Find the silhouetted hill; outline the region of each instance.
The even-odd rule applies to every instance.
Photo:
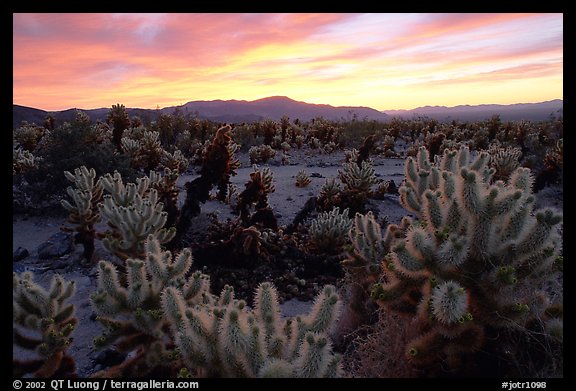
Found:
[[[264,119],[280,120],[282,116],[286,115],[291,119],[298,118],[303,121],[307,121],[317,117],[323,117],[330,120],[351,119],[355,116],[359,119],[378,120],[385,121],[389,119],[388,115],[374,109],[366,107],[355,107],[351,106],[339,107],[321,104],[312,104],[296,101],[286,97],[276,96],[253,101],[233,100],[193,101],[180,106],[167,107],[159,110],[127,108],[130,117],[135,116],[145,119],[154,120],[161,113],[171,114],[178,109],[185,115],[194,115],[200,118],[221,122],[252,122]],[[46,111],[13,104],[13,127],[19,127],[22,120],[42,124],[48,113]],[[98,120],[105,121],[109,108],[104,108],[96,109],[82,110],[94,121]],[[73,120],[76,108],[62,111],[51,112],[58,123]]]
[[[502,121],[523,120],[546,120],[552,115],[558,117],[563,115],[563,100],[559,99],[540,103],[523,103],[508,105],[462,105],[453,107],[437,106],[427,106],[409,110],[392,110],[381,112],[368,107],[344,106],[337,107],[323,104],[313,104],[296,101],[284,96],[275,96],[252,101],[233,100],[192,101],[180,106],[167,107],[157,110],[153,109],[127,108],[130,117],[138,116],[145,122],[155,120],[160,113],[171,114],[178,109],[183,114],[225,123],[253,122],[264,119],[280,120],[285,114],[292,120],[298,118],[304,122],[320,116],[330,120],[350,119],[354,117],[361,119],[388,121],[391,117],[412,118],[422,116],[446,122],[451,120],[470,121],[484,120],[499,114]],[[19,127],[23,120],[33,123],[42,124],[47,115],[51,114],[56,118],[57,124],[73,120],[76,108],[52,112],[13,104],[13,128]],[[93,121],[105,121],[110,108],[82,109]]]
[[[285,115],[292,119],[298,118],[303,121],[307,121],[317,117],[323,117],[330,120],[336,120],[350,118],[355,115],[360,119],[378,120],[385,121],[389,119],[387,115],[374,109],[366,107],[354,107],[350,106],[338,107],[322,104],[313,104],[296,101],[284,96],[275,96],[252,101],[236,100],[192,101],[178,107],[186,113],[197,113],[201,117],[223,122],[230,122],[229,118],[236,122],[250,122],[261,119],[269,119],[278,120]],[[161,112],[172,113],[177,107],[166,107]]]
[[[432,118],[443,122],[455,120],[466,121],[475,121],[488,119],[495,115],[500,115],[501,120],[505,121],[528,120],[536,121],[548,119],[552,113],[555,117],[563,116],[563,100],[558,99],[537,103],[522,103],[506,105],[487,104],[481,105],[461,105],[453,107],[439,106],[426,106],[417,108],[410,110],[388,110],[384,112],[393,117],[410,118],[419,117],[419,116]]]

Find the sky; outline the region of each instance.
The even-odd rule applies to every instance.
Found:
[[[365,106],[380,110],[410,109],[427,105],[496,104],[529,103],[563,98],[563,14],[439,14],[346,14],[313,14],[299,13],[277,14],[31,14],[13,14],[13,103],[53,111],[75,107],[86,109],[108,107],[120,102],[127,107],[151,108],[181,105],[190,101],[224,99],[253,100],[271,96],[286,96],[299,101],[337,106]]]

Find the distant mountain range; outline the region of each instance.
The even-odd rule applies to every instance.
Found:
[[[453,107],[435,106],[427,106],[409,110],[393,110],[381,112],[368,107],[348,106],[337,107],[323,104],[313,104],[296,101],[284,96],[275,96],[252,101],[234,100],[192,101],[180,106],[167,107],[158,110],[150,109],[126,108],[130,117],[137,116],[146,121],[154,121],[160,113],[171,114],[178,110],[185,115],[192,115],[219,122],[231,123],[250,122],[266,119],[278,120],[285,115],[292,119],[298,118],[304,122],[320,116],[330,120],[351,119],[355,117],[359,119],[377,120],[387,122],[391,117],[411,118],[423,116],[443,121],[459,120],[464,121],[473,121],[486,119],[497,113],[502,120],[546,120],[550,115],[561,116],[563,111],[563,100],[555,100],[538,103],[503,105],[486,105],[472,106],[466,105]],[[13,128],[20,126],[23,121],[42,124],[48,114],[53,115],[59,124],[74,119],[76,109],[48,112],[43,110],[13,104]],[[93,120],[105,121],[109,108],[81,109]]]
[[[287,97],[275,96],[252,101],[236,100],[191,101],[183,105],[163,108],[158,110],[148,109],[137,109],[127,108],[129,116],[138,116],[143,119],[155,120],[160,113],[171,114],[178,108],[182,114],[196,115],[200,118],[229,123],[252,122],[265,119],[279,120],[282,116],[287,115],[291,120],[298,118],[304,122],[320,116],[330,120],[351,119],[355,116],[360,119],[387,121],[389,118],[387,114],[368,107],[360,107],[352,106],[338,107],[322,104],[312,104],[293,100]],[[19,127],[22,120],[41,124],[49,113],[53,115],[58,123],[73,120],[76,109],[51,112],[17,105],[13,105],[13,127]],[[109,108],[81,110],[91,117],[93,121],[98,120],[105,121]]]
[[[487,119],[498,114],[503,121],[531,120],[535,121],[548,119],[552,114],[556,117],[563,116],[563,100],[558,99],[537,103],[522,103],[506,105],[489,104],[477,105],[461,105],[453,107],[439,106],[426,106],[417,108],[410,110],[388,110],[384,112],[392,117],[411,118],[422,116],[435,119],[444,122],[453,120],[466,121],[475,121]]]

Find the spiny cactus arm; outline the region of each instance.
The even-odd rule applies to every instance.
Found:
[[[202,273],[196,270],[190,277],[187,282],[184,286],[182,291],[185,299],[188,303],[197,304],[208,304],[205,301],[212,298],[212,294],[209,293],[210,283],[209,276]]]
[[[309,314],[302,319],[303,324],[306,326],[306,330],[316,333],[329,333],[340,313],[340,308],[341,304],[337,293],[335,287],[330,285],[326,285],[320,294],[315,298],[313,306]]]
[[[75,363],[65,352],[71,341],[71,335],[78,320],[74,316],[74,305],[66,301],[74,294],[75,286],[74,281],[68,282],[58,275],[53,276],[49,289],[46,290],[34,282],[32,273],[26,272],[20,275],[13,273],[13,322],[21,327],[34,330],[42,334],[40,339],[22,335],[15,327],[13,331],[14,343],[25,349],[34,350],[42,358],[28,361],[13,360],[13,373],[22,376],[30,372],[37,377],[50,377],[56,374],[67,375],[73,374],[75,370]]]
[[[469,148],[466,146],[462,145],[458,151],[456,159],[457,159],[457,165],[456,170],[458,170],[469,165],[469,159],[470,155]],[[457,172],[459,171],[454,171]]]
[[[128,258],[126,261],[127,279],[128,288],[127,289],[127,299],[126,303],[129,309],[138,309],[149,296],[149,291],[150,287],[146,275],[145,263],[141,260]]]
[[[476,158],[469,166],[470,169],[473,170],[480,172],[484,171],[484,168],[486,168],[490,160],[490,154],[486,152],[480,152],[476,157]]]
[[[463,235],[450,234],[447,240],[444,241],[439,247],[437,257],[440,266],[452,269],[461,265],[467,260],[469,248],[468,238]]]
[[[282,325],[281,324],[281,311],[278,302],[278,294],[276,288],[271,284],[266,282],[259,285],[256,290],[254,298],[254,311],[255,317],[259,324],[264,325],[264,336],[268,343],[276,342],[269,340],[274,336],[280,334]]]
[[[448,325],[456,323],[460,321],[463,322],[464,317],[468,314],[469,310],[468,305],[468,295],[466,291],[461,285],[454,281],[447,281],[436,286],[433,290],[430,301],[432,312],[435,319],[441,323]]]
[[[458,199],[459,203],[465,207],[468,211],[474,215],[480,215],[484,210],[484,203],[483,201],[485,193],[482,188],[477,177],[477,173],[470,171],[466,168],[462,168],[460,174],[463,180],[458,181],[461,187],[457,193],[459,197]]]
[[[250,327],[243,313],[241,308],[236,308],[232,305],[228,305],[225,312],[219,327],[218,349],[227,375],[231,377],[252,377],[256,374],[251,373],[250,367],[244,358],[244,354],[250,347]]]
[[[553,228],[561,222],[563,218],[562,214],[557,212],[554,209],[548,208],[539,211],[535,214],[536,220],[531,227],[529,227],[521,240],[516,244],[515,249],[517,253],[525,255],[533,253],[537,249],[545,245],[547,240],[553,232]]]
[[[422,276],[426,271],[424,267],[423,260],[414,255],[411,251],[409,251],[405,243],[401,242],[394,246],[390,255],[390,258],[396,270],[410,278],[417,278]]]
[[[441,195],[440,191],[434,192],[430,190],[426,190],[424,193],[423,201],[421,210],[423,219],[430,223],[430,228],[438,229],[442,226],[444,218],[443,217],[443,212],[440,199]]]
[[[445,149],[442,156],[441,161],[439,166],[441,170],[446,172],[455,173],[457,168],[457,164],[456,157],[459,151],[455,150],[451,150]]]
[[[418,150],[416,157],[416,159],[418,166],[421,170],[426,170],[426,171],[430,170],[431,166],[429,158],[429,153],[426,147],[425,146],[421,146]]]
[[[338,358],[331,355],[331,345],[327,338],[313,333],[307,333],[305,337],[298,357],[294,363],[294,371],[295,377],[302,378],[309,378],[326,377],[327,374],[332,375],[336,375],[338,364]]]
[[[416,193],[412,187],[402,185],[399,189],[400,199],[401,205],[406,209],[418,215],[420,214],[421,210],[421,206],[420,202],[417,197]]]
[[[118,272],[115,266],[109,262],[105,261],[100,261],[98,265],[98,288],[100,293],[94,294],[96,299],[92,301],[98,311],[99,310],[103,315],[114,314],[120,309],[127,306],[128,291],[123,287],[122,287],[119,281]],[[100,297],[105,300],[101,302]]]
[[[258,378],[294,378],[294,368],[292,364],[286,360],[282,359],[273,358],[265,362],[258,373]]]

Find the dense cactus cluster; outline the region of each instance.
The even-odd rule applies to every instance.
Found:
[[[93,123],[85,113],[77,110],[73,120],[61,123],[49,115],[42,127],[25,123],[13,132],[13,187],[27,203],[30,188],[37,197],[51,197],[69,213],[67,231],[73,231],[87,261],[96,259],[95,240],[101,238],[103,247],[116,257],[91,264],[97,271],[97,290],[89,297],[104,333],[93,341],[97,347],[112,347],[122,353],[123,362],[105,368],[94,377],[334,377],[343,375],[339,352],[345,352],[346,369],[352,377],[369,371],[355,373],[352,350],[366,356],[361,363],[380,362],[376,375],[386,375],[385,366],[410,368],[416,376],[501,375],[530,375],[532,369],[521,365],[547,366],[551,356],[562,351],[563,325],[562,287],[562,213],[552,208],[537,210],[534,192],[561,179],[563,164],[562,118],[539,122],[503,122],[497,115],[487,121],[442,123],[429,118],[393,119],[386,124],[354,118],[342,121],[283,119],[230,125],[200,119],[182,111],[130,118],[124,105],[117,104],[108,113],[107,123]],[[74,362],[67,351],[77,321],[71,301],[75,284],[55,275],[48,290],[39,286],[30,272],[13,275],[13,346],[36,354],[29,361],[14,359],[13,376],[62,377],[76,376]],[[327,179],[316,198],[312,194],[290,225],[280,227],[267,197],[275,190],[272,169],[255,167],[241,192],[229,181],[239,167],[238,151],[247,152],[251,163],[266,162],[280,152],[282,165],[295,164],[296,157],[330,153],[345,148],[346,161],[336,177]],[[407,157],[398,200],[410,214],[394,225],[368,210],[376,199],[394,200],[396,184],[378,179],[370,154],[377,164],[382,157]],[[291,298],[310,298],[318,294],[309,315],[282,317],[279,302]],[[236,217],[219,220],[221,209],[208,214],[213,224],[193,220],[200,212],[200,204],[210,199],[227,203]],[[198,177],[186,184],[186,201],[178,208],[178,179],[191,165],[200,165]],[[313,182],[303,169],[292,180],[302,189]],[[372,345],[354,349],[367,334]],[[100,220],[108,224],[105,232],[96,232]],[[229,277],[237,282],[237,291],[226,284]]]
[[[251,164],[266,163],[266,162],[274,157],[276,153],[274,149],[269,145],[261,145],[259,146],[252,146],[249,150],[249,158]]]
[[[310,239],[315,248],[319,251],[329,253],[338,251],[345,244],[348,232],[352,224],[351,220],[348,216],[348,208],[341,212],[339,207],[335,207],[332,211],[320,213],[317,218],[312,221],[309,229]]]
[[[144,257],[144,241],[151,234],[162,243],[169,242],[175,235],[175,228],[164,229],[169,214],[163,210],[163,204],[159,201],[158,190],[151,188],[151,179],[146,176],[137,179],[135,183],[124,184],[120,174],[116,171],[113,175],[108,174],[101,177],[101,185],[109,194],[104,195],[103,200],[98,206],[101,216],[106,219],[111,230],[107,232],[103,240],[103,245],[121,259],[126,259],[130,257]]]
[[[533,322],[546,322],[549,317],[558,318],[558,312],[550,310],[552,304],[546,292],[547,284],[557,278],[555,260],[561,248],[561,240],[558,230],[563,215],[552,209],[533,211],[535,199],[532,193],[532,177],[529,169],[519,168],[513,172],[508,183],[498,181],[493,184],[489,181],[494,170],[488,169],[489,155],[481,152],[471,164],[467,148],[456,151],[446,151],[433,167],[428,163],[426,150],[421,149],[416,160],[408,159],[406,163],[406,184],[400,188],[403,204],[421,219],[405,230],[405,235],[392,243],[391,251],[383,265],[385,269],[381,282],[373,287],[372,297],[384,306],[413,314],[418,323],[419,334],[409,342],[406,351],[411,362],[420,367],[430,367],[438,363],[439,357],[446,361],[449,369],[458,370],[462,364],[462,356],[478,351],[486,342],[486,337],[499,329],[523,330],[534,326]]]
[[[144,244],[144,256],[125,260],[124,273],[120,273],[117,267],[106,261],[100,261],[98,265],[98,288],[91,298],[92,303],[98,315],[98,319],[107,330],[94,340],[95,346],[100,347],[115,344],[120,351],[129,352],[136,349],[136,355],[119,365],[111,368],[100,375],[105,376],[141,376],[155,369],[155,367],[163,364],[164,356],[168,354],[162,342],[165,335],[166,319],[162,312],[160,302],[162,291],[166,288],[172,286],[182,291],[183,296],[187,302],[198,304],[202,303],[202,295],[208,288],[208,278],[200,273],[194,273],[186,277],[192,263],[192,254],[188,248],[173,256],[171,252],[162,250],[159,241],[150,234]]]
[[[244,301],[235,299],[232,287],[226,287],[218,297],[214,296],[208,298],[208,302],[202,305],[192,306],[186,302],[185,295],[175,288],[167,288],[162,297],[162,308],[168,318],[175,337],[175,341],[186,365],[193,373],[209,376],[224,377],[298,377],[302,378],[319,377],[335,377],[341,375],[340,357],[332,352],[328,335],[338,315],[338,296],[332,286],[326,286],[317,298],[311,311],[307,316],[285,319],[281,318],[276,289],[270,283],[263,283],[256,289],[254,309],[247,307]]]
[[[13,272],[13,343],[21,348],[35,351],[37,358],[28,360],[13,360],[13,377],[18,378],[31,374],[36,377],[67,377],[75,374],[75,362],[66,351],[72,339],[71,336],[78,322],[74,315],[75,310],[74,305],[68,302],[75,292],[75,281],[68,282],[58,275],[53,277],[49,289],[45,289],[34,282],[34,275],[30,272],[25,272],[19,275]],[[37,334],[32,337],[30,333]]]

